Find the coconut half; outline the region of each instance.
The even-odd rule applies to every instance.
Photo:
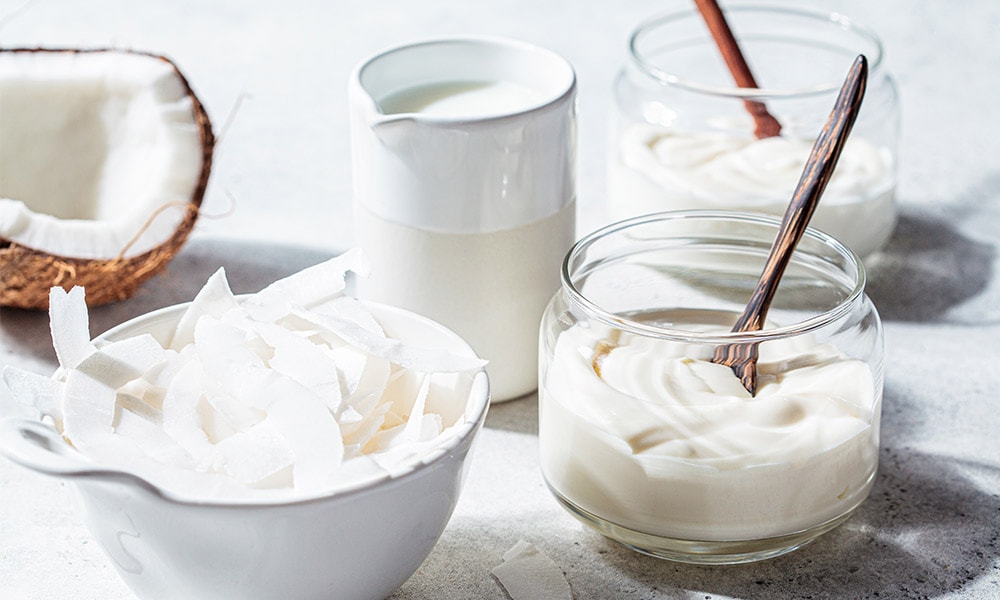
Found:
[[[183,244],[195,224],[209,177],[215,140],[207,113],[176,65],[164,56],[121,49],[0,49],[0,305],[38,309],[47,309],[50,286],[86,286],[89,306],[132,297],[142,282],[162,270]]]

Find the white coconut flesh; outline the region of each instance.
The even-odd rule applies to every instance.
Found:
[[[143,282],[162,270],[180,249],[195,223],[210,173],[214,143],[210,119],[180,71],[166,57],[126,50],[34,49],[0,48],[0,305],[42,310],[47,307],[50,286],[86,286],[88,304],[96,305],[131,297]]]
[[[171,237],[184,219],[202,174],[204,140],[196,116],[194,96],[172,63],[151,55],[117,51],[9,51],[0,53],[0,238],[49,254],[82,259],[128,258],[148,252]]]

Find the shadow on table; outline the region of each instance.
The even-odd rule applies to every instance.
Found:
[[[232,289],[237,294],[257,291],[275,280],[322,261],[336,254],[305,247],[263,244],[235,241],[193,239],[187,243],[165,270],[145,283],[133,298],[90,309],[90,332],[96,335],[124,321],[158,308],[192,300],[210,275],[223,265]],[[4,308],[0,328],[3,337],[18,340],[20,349],[42,359],[55,361],[50,338],[48,314],[44,311],[32,311]]]
[[[520,398],[500,403],[491,404],[483,427],[538,436],[538,397],[536,392]]]
[[[873,491],[848,522],[806,546],[786,556],[747,565],[701,566],[669,562],[636,553],[580,525],[574,545],[549,547],[545,551],[562,567],[579,598],[629,597],[690,598],[734,597],[750,600],[777,598],[849,598],[861,600],[880,598],[924,598],[961,591],[966,584],[991,573],[1000,554],[1000,499],[976,482],[1000,480],[1000,468],[986,464],[959,460],[893,445],[907,438],[914,422],[911,413],[919,408],[889,389],[885,404],[895,407],[883,416],[881,462]],[[422,570],[396,597],[411,598],[441,587],[470,590],[468,597],[503,597],[490,577],[462,575],[446,557],[463,556],[462,564],[487,565],[499,563],[496,547],[507,548],[517,539],[543,540],[557,524],[541,523],[525,514],[498,529],[491,523],[472,523],[469,531],[444,537]],[[492,426],[518,432],[537,404],[528,398],[496,406]]]
[[[964,310],[952,315],[953,309],[988,290],[997,253],[993,246],[964,237],[944,222],[927,217],[903,213],[893,237],[885,249],[865,261],[868,272],[867,291],[885,321],[926,322],[944,321],[978,325],[987,322],[1000,322],[1000,301],[983,303],[986,311]]]

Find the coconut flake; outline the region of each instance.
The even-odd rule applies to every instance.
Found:
[[[178,322],[169,345],[171,349],[178,350],[194,342],[194,332],[197,321],[201,317],[207,315],[219,318],[228,311],[239,306],[231,290],[227,280],[224,268],[219,268],[205,283]]]
[[[158,425],[127,409],[120,409],[114,429],[115,434],[129,440],[149,458],[159,463],[172,465],[183,468],[195,468],[195,462],[191,455],[186,451]]]
[[[150,335],[141,335],[95,349],[81,360],[75,368],[70,369],[66,375],[63,398],[63,434],[79,449],[84,450],[102,436],[113,433],[113,426],[118,388],[139,376],[164,359],[165,353]]]
[[[246,299],[244,305],[257,320],[274,322],[291,313],[294,307],[309,308],[322,302],[339,296],[346,286],[346,274],[351,271],[366,277],[371,267],[359,249],[352,249],[334,258],[305,269],[273,283]]]
[[[422,441],[426,439],[422,434],[424,427],[423,417],[424,417],[424,408],[429,391],[431,378],[428,376],[424,376],[411,412],[402,432],[402,436],[404,440],[415,441]]]
[[[269,408],[267,418],[290,443],[296,458],[293,468],[294,487],[298,491],[308,492],[323,488],[340,465],[344,455],[344,447],[337,422],[318,398],[311,398],[307,389],[296,384],[288,378],[280,378],[281,384],[272,388],[272,392],[280,394]]]
[[[386,360],[380,357],[367,356],[364,365],[364,369],[361,374],[355,389],[347,399],[347,403],[361,414],[366,416],[371,414],[372,408],[382,402],[383,395],[393,378],[392,365]]]
[[[81,360],[95,350],[95,346],[90,342],[89,319],[85,298],[85,290],[81,287],[74,287],[68,292],[59,287],[51,287],[49,297],[49,311],[51,335],[59,366],[68,369],[74,369]]]
[[[2,376],[18,398],[60,421],[65,438],[90,457],[130,468],[161,485],[174,487],[196,497],[247,492],[311,494],[403,471],[448,437],[466,408],[453,398],[468,398],[472,379],[485,361],[392,340],[364,304],[342,294],[347,271],[366,272],[367,266],[359,252],[352,251],[268,286],[242,303],[234,297],[222,269],[213,274],[180,319],[166,348],[148,333],[116,341],[91,342],[83,289],[51,291],[52,334],[62,368],[57,381],[6,368]]]
[[[370,356],[355,351],[338,339],[337,346],[322,345],[321,349],[335,366],[341,390],[340,394],[342,399],[355,396],[364,377]]]
[[[225,473],[245,484],[256,484],[292,465],[295,461],[295,455],[289,442],[270,422],[264,421],[245,431],[238,432],[215,445],[204,462],[211,465],[211,470]]]
[[[116,389],[76,369],[68,371],[65,380],[63,403],[63,435],[74,444],[77,449],[83,451],[98,441],[100,437],[113,433],[113,426],[116,396]]]
[[[340,410],[343,392],[338,371],[330,356],[320,347],[301,336],[282,327],[261,323],[258,331],[264,341],[273,348],[273,354],[268,363],[269,367],[306,387],[323,400],[329,410],[335,414]]]
[[[143,379],[136,379],[117,389],[117,407],[122,411],[128,411],[158,427],[162,427],[162,402],[159,403],[159,407],[155,407],[145,401],[153,388]]]
[[[388,337],[378,335],[351,321],[331,312],[311,313],[296,311],[296,315],[334,332],[350,345],[369,354],[383,358],[404,368],[425,372],[467,372],[482,369],[488,362],[476,357],[455,354],[443,349],[416,347]]]
[[[229,394],[236,398],[248,397],[260,388],[266,375],[267,368],[264,361],[249,342],[247,332],[228,323],[212,319],[199,319],[195,332],[195,352],[206,372],[223,393]],[[251,404],[255,408],[262,408]]]
[[[167,354],[163,347],[148,333],[101,346],[78,363],[75,369],[116,390],[131,381],[143,375],[166,360]]]
[[[62,412],[62,403],[64,391],[64,383],[50,377],[44,377],[24,370],[9,366],[5,366],[0,374],[8,387],[11,391],[15,400],[24,405],[33,407],[43,415],[52,418],[60,428],[63,419]]]
[[[202,426],[199,408],[205,388],[202,381],[202,367],[197,361],[190,361],[181,368],[167,389],[163,402],[162,415],[163,430],[184,449],[198,460],[211,451],[211,444]]]
[[[503,555],[503,563],[491,569],[494,575],[513,600],[572,600],[573,594],[565,575],[555,562],[533,545],[523,540],[519,541]]]
[[[351,447],[351,452],[362,453],[366,447],[385,425],[386,420],[385,416],[389,407],[385,404],[375,404],[362,419],[354,423],[347,425],[341,424],[344,447]]]
[[[352,322],[377,335],[384,336],[385,333],[381,325],[370,312],[363,305],[360,301],[355,298],[347,296],[342,296],[324,305],[324,311],[339,315],[340,317]]]

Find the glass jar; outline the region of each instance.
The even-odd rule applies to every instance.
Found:
[[[567,256],[562,269],[562,288],[545,310],[540,335],[539,439],[542,474],[557,500],[582,522],[640,552],[685,562],[734,563],[773,557],[795,549],[842,522],[869,494],[877,468],[883,373],[883,333],[877,311],[864,292],[865,271],[858,257],[838,241],[816,230],[808,229],[783,277],[762,331],[734,335],[730,330],[755,285],[779,225],[777,218],[758,214],[715,211],[679,211],[643,216],[611,225],[580,239]],[[716,348],[733,342],[758,345],[758,391],[751,397],[729,367],[710,362]]]
[[[895,199],[897,142],[899,133],[898,96],[894,82],[884,67],[882,43],[874,32],[842,16],[793,8],[731,6],[725,14],[761,89],[737,88],[700,14],[694,9],[653,17],[640,24],[630,37],[628,62],[614,82],[614,104],[609,141],[608,211],[614,220],[666,210],[701,209],[730,209],[782,215],[813,143],[828,116],[854,58],[863,53],[869,61],[869,77],[860,115],[812,223],[865,257],[883,246],[892,234],[897,218]],[[754,124],[745,107],[744,100],[761,101],[782,125],[781,136],[757,140],[754,136]]]

